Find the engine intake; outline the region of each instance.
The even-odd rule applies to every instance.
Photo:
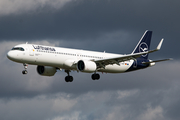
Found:
[[[37,66],[37,70],[38,74],[42,75],[43,76],[54,76],[54,75],[56,72],[56,68],[55,67],[45,66]]]
[[[82,72],[84,72],[91,73],[96,71],[97,67],[96,63],[92,61],[87,61],[79,60],[77,64],[77,69]]]

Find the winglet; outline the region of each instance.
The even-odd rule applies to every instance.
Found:
[[[148,53],[150,53],[160,50],[164,39],[162,39],[158,45],[156,49],[148,51]]]
[[[162,39],[158,45],[156,50],[160,50],[161,47],[164,39]]]

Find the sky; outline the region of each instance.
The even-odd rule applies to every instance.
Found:
[[[180,0],[174,0],[172,1],[166,0],[74,0],[0,0],[0,92],[0,119],[3,120],[93,120],[180,120],[180,80],[179,82],[180,74],[180,58],[178,54],[179,46],[180,42],[179,38],[180,18],[179,14],[180,8]],[[28,65],[28,75],[22,75],[23,65],[9,60],[6,56],[7,52],[15,45],[28,42],[29,43],[53,46],[62,47],[73,48],[122,54],[128,54],[132,52],[141,37],[146,30],[151,30],[153,33],[151,44],[151,49],[156,48],[160,40],[164,37],[164,42],[160,51],[150,54],[149,58],[155,60],[167,58],[173,58],[173,60],[159,63],[152,67],[142,70],[127,73],[115,74],[104,74],[100,73],[101,77],[99,81],[95,81],[91,80],[91,74],[73,72],[69,73],[74,77],[73,83],[66,83],[64,78],[67,74],[63,71],[58,71],[55,76],[49,77],[40,76],[36,71],[36,66]]]

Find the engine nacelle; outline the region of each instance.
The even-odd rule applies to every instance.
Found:
[[[39,75],[46,76],[53,76],[56,72],[56,68],[55,67],[45,66],[37,66],[37,71]]]
[[[91,73],[96,71],[97,67],[96,63],[92,61],[89,61],[79,60],[77,64],[77,69],[82,72],[84,72]]]

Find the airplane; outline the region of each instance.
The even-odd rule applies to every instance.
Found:
[[[22,44],[14,46],[7,54],[7,58],[15,62],[22,63],[24,67],[22,74],[28,74],[27,70],[28,64],[33,65],[37,65],[37,72],[39,75],[46,76],[54,76],[54,75],[57,71],[58,70],[63,70],[68,74],[65,78],[66,83],[67,82],[72,82],[74,77],[70,76],[70,71],[74,71],[88,73],[93,73],[91,77],[94,80],[100,80],[100,75],[96,72],[113,73],[121,73],[133,71],[146,68],[149,67],[154,66],[156,62],[166,61],[172,59],[167,59],[157,60],[153,61],[148,59],[148,54],[160,50],[161,47],[164,39],[161,40],[156,49],[152,50],[149,50],[152,35],[152,31],[150,31],[146,30],[142,37],[131,54],[121,55],[123,54],[115,54],[103,52],[88,51],[86,50],[73,49],[58,47],[31,44],[25,43],[27,44]]]

